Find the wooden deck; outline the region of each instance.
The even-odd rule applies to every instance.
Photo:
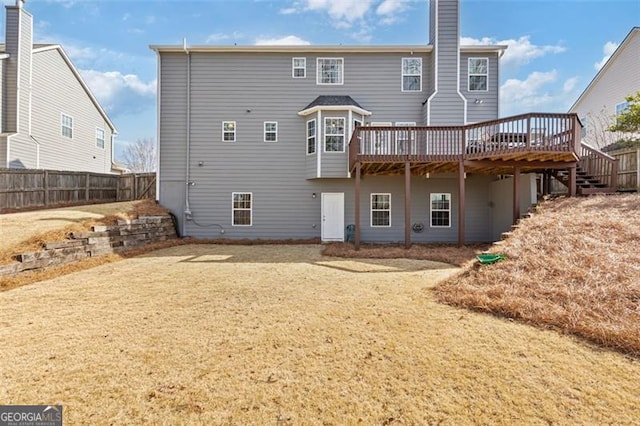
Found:
[[[405,246],[409,247],[411,243],[411,196],[410,183],[412,175],[424,175],[428,173],[453,172],[458,176],[458,245],[465,244],[465,173],[496,174],[513,175],[513,216],[514,224],[520,217],[520,206],[519,193],[521,173],[541,173],[544,178],[544,186],[548,187],[552,175],[557,176],[557,170],[563,170],[570,197],[577,194],[576,177],[578,165],[606,183],[606,191],[616,191],[617,164],[614,159],[581,143],[581,124],[576,114],[531,113],[492,121],[460,126],[394,127],[365,126],[356,128],[349,143],[349,169],[355,178],[355,245],[357,250],[360,243],[360,188],[362,175],[405,175]]]

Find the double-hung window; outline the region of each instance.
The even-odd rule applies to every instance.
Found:
[[[630,102],[626,101],[622,102],[615,105],[615,112],[616,120],[617,122],[617,117],[627,112],[630,106]]]
[[[343,85],[344,66],[343,68],[344,62],[343,58],[317,58],[317,84],[322,85]]]
[[[430,193],[430,223],[431,227],[451,227],[451,193]]]
[[[264,142],[277,142],[277,122],[264,122]]]
[[[391,227],[391,193],[371,193],[371,206],[370,219],[371,227]]]
[[[73,118],[70,116],[62,113],[61,118],[61,135],[71,139],[73,138]]]
[[[233,226],[252,226],[252,193],[246,192],[234,192],[232,195],[232,222]]]
[[[422,91],[422,58],[402,58],[402,92],[415,91]]]
[[[292,60],[292,77],[295,78],[306,78],[306,58],[302,57],[294,57]]]
[[[307,121],[307,154],[312,154],[316,153],[316,119],[311,120]]]
[[[236,122],[234,121],[223,121],[222,124],[222,141],[227,142],[235,142],[236,140]]]
[[[104,129],[98,128],[96,128],[96,147],[103,149],[105,148],[105,133]]]
[[[344,152],[345,126],[345,118],[331,118],[327,117],[324,121],[325,152]]]
[[[488,58],[468,58],[468,91],[488,91]]]

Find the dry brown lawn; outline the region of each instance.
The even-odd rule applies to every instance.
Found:
[[[456,424],[637,424],[640,414],[638,383],[640,362],[615,352],[599,349],[558,333],[438,304],[432,299],[432,289],[438,281],[459,271],[446,264],[414,260],[337,259],[321,256],[321,246],[253,246],[195,245],[175,247],[0,293],[0,402],[11,404],[62,404],[67,424]]]
[[[640,194],[554,200],[541,204],[533,217],[523,220],[520,225],[502,245],[493,247],[491,251],[505,253],[509,260],[490,266],[481,267],[477,264],[467,268],[463,273],[448,280],[436,289],[438,299],[450,304],[518,319],[543,327],[550,327],[580,336],[602,345],[640,356]],[[640,402],[640,390],[635,397]]]

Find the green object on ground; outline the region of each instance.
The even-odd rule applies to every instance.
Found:
[[[485,253],[481,254],[478,254],[476,257],[481,264],[492,264],[502,260],[506,260],[506,256],[502,254],[494,254]]]

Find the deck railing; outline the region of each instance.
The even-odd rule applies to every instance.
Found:
[[[590,176],[598,180],[602,183],[606,184],[608,188],[614,191],[617,189],[618,163],[617,159],[593,148],[581,142],[579,157],[579,167]]]
[[[349,151],[350,168],[352,169],[357,160],[386,162],[403,161],[439,162],[456,161],[463,159],[476,159],[513,152],[543,151],[548,152],[573,152],[577,154],[577,147],[580,125],[576,114],[568,114],[532,113],[485,122],[461,126],[428,127],[391,127],[363,126],[356,128],[350,140]]]

